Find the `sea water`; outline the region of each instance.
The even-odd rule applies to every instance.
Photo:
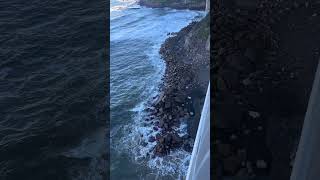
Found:
[[[165,71],[165,64],[159,53],[160,47],[169,36],[169,33],[177,32],[193,21],[199,20],[205,13],[200,11],[178,10],[166,8],[154,8],[141,7],[134,1],[119,1],[111,0],[110,13],[110,96],[111,131],[110,135],[111,153],[111,179],[117,180],[152,179],[180,179],[185,176],[190,158],[190,153],[179,149],[172,152],[168,156],[162,157],[154,157],[151,150],[155,147],[155,142],[148,142],[148,137],[156,134],[151,125],[143,121],[147,115],[144,110],[149,105],[152,98],[159,94],[158,89]],[[182,124],[177,130],[180,135],[186,134],[186,125]]]

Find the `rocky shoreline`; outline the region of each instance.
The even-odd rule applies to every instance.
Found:
[[[153,8],[165,8],[167,7],[175,9],[182,9],[199,10],[205,10],[206,5],[205,2],[206,1],[198,1],[185,3],[181,3],[181,1],[177,1],[173,0],[174,1],[169,1],[163,0],[165,1],[153,0],[139,0],[138,2],[140,6],[145,6]]]
[[[208,16],[199,22],[193,22],[174,35],[168,38],[162,46],[160,52],[166,64],[166,69],[159,95],[155,97],[154,101],[150,107],[145,110],[149,113],[149,117],[145,121],[152,122],[154,130],[160,132],[154,137],[149,137],[149,142],[157,142],[153,153],[157,156],[162,156],[168,154],[172,149],[182,148],[187,151],[191,152],[196,131],[206,91],[209,81],[209,70],[210,66],[209,57],[208,39],[209,31],[209,18]],[[180,126],[183,120],[187,120],[188,134],[182,137],[178,134],[177,130]]]
[[[214,137],[213,149],[214,157],[213,171],[216,179],[223,179],[229,177],[235,177],[280,180],[289,179],[297,145],[301,131],[304,115],[307,107],[308,99],[319,57],[319,48],[317,44],[320,38],[319,29],[319,22],[320,4],[315,1],[239,1],[218,1],[214,5],[211,31],[214,35],[211,56],[214,60],[212,64],[213,82],[214,93],[212,103],[214,121],[213,125]],[[243,2],[253,2],[247,5]]]

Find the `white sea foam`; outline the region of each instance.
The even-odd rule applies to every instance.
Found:
[[[148,114],[144,111],[153,97],[159,94],[158,89],[165,70],[165,63],[161,58],[159,52],[161,45],[168,36],[168,33],[177,32],[194,20],[195,17],[204,15],[203,12],[188,11],[167,9],[152,9],[142,7],[141,9],[129,10],[122,9],[122,13],[121,18],[117,19],[116,22],[111,19],[111,35],[110,39],[112,43],[121,42],[137,42],[136,46],[140,45],[143,41],[141,40],[147,40],[151,42],[150,46],[144,48],[144,52],[147,56],[147,62],[153,69],[152,73],[141,82],[125,79],[122,85],[110,85],[117,91],[121,91],[117,88],[127,88],[134,83],[139,83],[139,87],[136,88],[142,89],[139,96],[140,101],[129,111],[134,114],[131,120],[126,125],[118,126],[112,130],[112,137],[116,134],[123,134],[118,143],[111,141],[112,147],[118,151],[127,153],[135,163],[150,169],[158,176],[172,176],[172,179],[182,179],[186,174],[191,154],[181,149],[173,150],[169,155],[162,157],[153,157],[152,152],[157,142],[148,142],[150,136],[155,137],[158,132],[153,129],[153,125],[145,121]],[[183,136],[187,134],[187,127],[186,123],[181,123],[180,127],[176,127],[175,130],[179,136]],[[121,103],[120,96],[113,96],[120,99],[111,99],[111,103]],[[111,81],[113,76],[111,72]],[[111,66],[113,61],[111,58]]]

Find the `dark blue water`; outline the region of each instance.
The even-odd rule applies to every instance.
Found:
[[[107,23],[108,2],[104,1],[76,0],[78,1],[62,0],[49,1],[45,0],[14,0],[6,1],[0,0],[0,179],[17,179],[21,180],[30,179],[34,180],[41,179],[100,179],[106,175],[106,142],[105,133],[107,114],[106,86],[108,82],[106,43],[107,39],[106,29]]]

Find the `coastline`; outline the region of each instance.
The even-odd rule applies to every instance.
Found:
[[[123,94],[124,96],[114,96],[113,102],[111,107],[117,107],[115,103],[122,108],[113,109],[112,118],[121,129],[114,124],[112,130],[112,152],[116,160],[114,164],[115,169],[111,170],[112,178],[126,178],[117,167],[128,167],[139,164],[128,172],[133,173],[137,171],[147,173],[146,177],[150,178],[157,174],[163,178],[174,179],[185,176],[190,157],[190,153],[180,148],[184,141],[181,137],[185,135],[187,130],[186,121],[174,120],[177,122],[175,127],[170,127],[171,131],[170,133],[157,134],[164,128],[160,128],[160,122],[158,117],[151,114],[151,109],[156,108],[150,105],[157,100],[152,98],[160,94],[159,90],[165,89],[163,84],[166,67],[166,63],[159,52],[165,41],[170,37],[177,34],[183,28],[187,26],[194,21],[199,21],[203,16],[205,12],[185,10],[177,10],[169,8],[151,8],[143,7],[136,9],[132,9],[127,13],[131,16],[122,16],[127,20],[114,22],[129,23],[129,27],[118,26],[119,29],[112,28],[113,37],[110,40],[120,42],[124,43],[110,46],[120,48],[111,50],[111,56],[113,59],[111,66],[114,74],[110,77],[114,87],[123,82],[116,80],[124,74],[117,75],[116,72],[128,72],[128,69],[121,68],[121,65],[126,66],[127,62],[131,63],[130,74],[136,74],[137,77],[129,76],[128,81],[132,81],[137,83],[130,83],[122,89],[113,88],[110,94]],[[165,156],[159,155],[155,155],[156,137],[161,137],[164,142],[171,138],[176,140],[179,145],[175,146],[176,149]],[[136,39],[140,41],[127,41],[128,36],[121,36],[121,29],[124,32],[131,32],[129,40]],[[128,108],[126,100],[133,102]],[[176,132],[177,138],[172,136],[172,131]],[[130,176],[130,178],[141,178],[139,174],[134,177]],[[164,112],[171,108],[162,107]],[[132,47],[133,52],[125,50]],[[121,152],[126,153],[125,159]],[[151,108],[149,112],[146,111],[149,107]],[[137,69],[134,67],[144,67]],[[128,53],[123,56],[123,53]]]
[[[149,141],[155,141],[156,145],[154,150],[154,154],[160,156],[167,155],[172,149],[183,148],[185,151],[192,152],[193,140],[195,136],[206,91],[209,81],[210,74],[209,69],[210,66],[208,40],[209,34],[209,15],[198,22],[192,22],[177,33],[167,39],[161,46],[160,53],[166,65],[166,69],[161,86],[159,95],[151,106],[152,107],[145,109],[150,113],[150,117],[155,119],[154,124],[154,129],[160,129],[160,133],[153,138],[150,138]],[[180,138],[175,129],[179,127],[183,121],[187,122],[188,134]]]
[[[148,7],[153,8],[164,8],[168,7],[170,8],[182,10],[182,9],[197,10],[205,10],[206,5],[205,2],[199,3],[200,2],[191,3],[181,4],[181,2],[177,1],[165,2],[167,1],[162,2],[157,0],[139,0],[138,3],[139,5]]]

